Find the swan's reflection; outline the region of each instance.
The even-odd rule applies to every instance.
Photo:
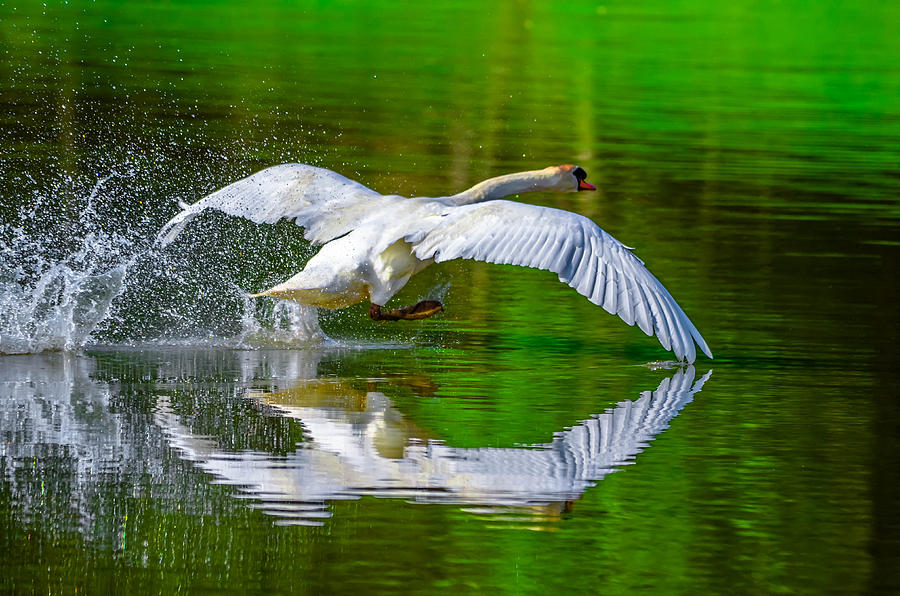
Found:
[[[428,374],[393,376],[366,383],[365,377],[384,367],[380,352],[174,350],[100,352],[94,356],[50,354],[2,357],[0,365],[0,485],[24,521],[37,516],[58,525],[92,532],[110,525],[106,515],[109,493],[130,493],[137,484],[159,487],[184,503],[205,498],[201,485],[185,484],[183,468],[169,464],[175,452],[222,483],[238,486],[253,506],[278,517],[279,523],[316,523],[331,515],[329,502],[369,495],[462,505],[471,510],[508,514],[522,513],[530,521],[542,515],[556,515],[607,474],[630,462],[668,424],[703,385],[710,373],[696,381],[693,368],[677,371],[652,390],[553,435],[546,444],[512,448],[459,448],[445,444],[407,418],[388,397],[402,391],[424,397],[440,393]],[[342,380],[325,374],[336,367],[367,372]],[[234,436],[254,437],[255,450],[234,444]],[[295,446],[302,426],[302,442]]]
[[[225,484],[237,485],[262,511],[279,517],[281,523],[316,523],[330,515],[328,501],[369,496],[401,498],[420,503],[455,503],[470,507],[514,507],[547,512],[560,511],[606,475],[627,464],[660,433],[703,386],[711,371],[695,382],[694,367],[688,367],[663,380],[655,390],[641,393],[639,399],[620,402],[617,406],[555,434],[550,443],[514,448],[458,448],[446,445],[407,420],[373,381],[365,392],[340,379],[312,378],[287,389],[249,393],[250,397],[301,423],[308,441],[283,458],[259,451],[224,452],[213,438],[193,433],[174,411],[167,396],[160,396],[154,419],[180,453]],[[400,383],[422,383],[415,379],[400,379]]]

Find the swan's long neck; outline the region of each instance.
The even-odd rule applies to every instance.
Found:
[[[519,193],[533,192],[545,190],[555,189],[559,182],[558,173],[548,169],[540,170],[521,172],[491,178],[481,182],[463,192],[449,197],[455,204],[460,205],[475,203],[489,200],[498,199]]]

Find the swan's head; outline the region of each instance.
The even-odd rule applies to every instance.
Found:
[[[575,191],[596,190],[595,186],[586,182],[587,174],[583,168],[573,165],[563,165],[546,168],[553,173],[555,180],[552,188],[556,190],[573,192]]]

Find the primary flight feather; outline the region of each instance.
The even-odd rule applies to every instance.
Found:
[[[273,223],[286,217],[304,228],[304,235],[311,243],[323,246],[302,271],[286,281],[258,294],[295,300],[307,305],[338,309],[368,299],[371,303],[370,316],[377,320],[422,319],[442,310],[442,304],[429,300],[403,309],[381,310],[384,305],[415,274],[433,262],[464,258],[494,263],[519,265],[549,270],[595,304],[659,339],[662,346],[689,363],[696,359],[695,343],[711,359],[713,353],[677,302],[631,250],[583,216],[571,212],[500,199],[523,192],[594,190],[581,167],[566,165],[490,178],[459,194],[437,198],[382,195],[333,171],[303,164],[283,164],[263,170],[219,190],[179,212],[159,232],[158,243],[170,244],[192,219],[208,208],[261,223]]]

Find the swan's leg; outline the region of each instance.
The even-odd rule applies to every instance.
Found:
[[[432,300],[423,300],[415,305],[387,311],[381,311],[382,307],[378,304],[372,303],[369,310],[369,315],[373,320],[380,321],[413,320],[418,320],[428,318],[443,310],[443,306],[440,302]]]

